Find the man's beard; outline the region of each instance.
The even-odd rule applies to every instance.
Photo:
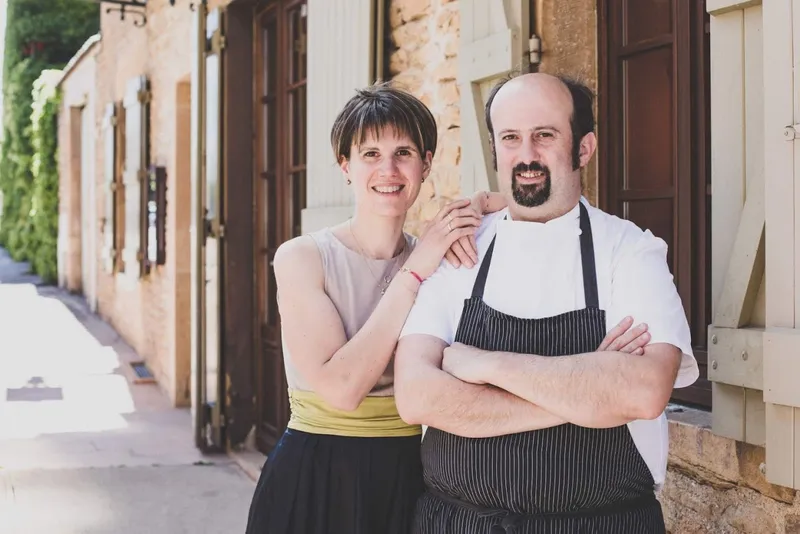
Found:
[[[539,206],[546,202],[549,198],[551,190],[551,179],[549,169],[536,162],[529,164],[521,163],[515,166],[512,172],[512,193],[514,201],[521,206],[530,208]],[[520,184],[517,180],[517,174],[522,172],[542,172],[544,175],[544,182],[537,184]]]

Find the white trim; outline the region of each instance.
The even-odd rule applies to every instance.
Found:
[[[711,15],[717,16],[731,11],[740,10],[750,7],[762,4],[762,0],[707,0],[706,7],[706,11]]]

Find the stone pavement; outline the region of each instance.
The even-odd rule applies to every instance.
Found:
[[[112,328],[89,311],[82,298],[50,286],[41,285],[36,277],[27,274],[27,265],[12,262],[5,251],[0,248],[0,534],[230,534],[243,533],[254,482],[227,456],[204,456],[193,445],[190,410],[171,408],[165,395],[154,384],[133,384],[128,362],[137,356]]]

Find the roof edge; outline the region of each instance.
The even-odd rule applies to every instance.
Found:
[[[86,55],[101,41],[101,37],[100,33],[96,33],[87,39],[81,47],[62,70],[61,76],[56,85],[57,88],[63,83],[68,76],[77,66]]]

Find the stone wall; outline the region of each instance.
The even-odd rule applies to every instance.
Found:
[[[721,534],[800,534],[800,492],[768,483],[764,474],[765,448],[736,441],[713,434],[701,419],[689,422],[670,421],[670,454],[667,481],[660,496],[669,532],[673,534],[691,534],[711,532]]]
[[[459,18],[458,3],[452,0],[390,0],[390,28],[394,49],[390,58],[390,73],[396,83],[412,92],[431,108],[439,126],[439,145],[431,177],[423,186],[419,198],[408,216],[407,230],[417,234],[423,222],[433,217],[439,208],[447,202],[461,196],[458,168],[462,146],[460,136],[460,96],[457,81],[457,58],[459,43]],[[536,0],[534,5],[539,23],[537,31],[542,38],[542,61],[536,70],[554,74],[563,74],[580,79],[597,92],[596,45],[596,16],[595,3],[582,0],[566,0],[555,2]],[[584,173],[585,195],[593,204],[597,199],[597,156]]]
[[[583,0],[560,0],[556,2],[548,0],[536,0],[534,5],[536,24],[535,33],[541,38],[541,62],[536,71],[557,75],[565,75],[579,80],[586,84],[597,94],[597,20],[596,3]],[[597,179],[598,157],[597,153],[583,173],[584,194],[590,202],[596,205],[597,199]],[[597,116],[597,100],[595,99],[595,119],[603,120]]]
[[[389,0],[391,37],[395,47],[390,58],[390,72],[395,83],[416,95],[430,108],[436,119],[439,131],[438,144],[431,174],[422,187],[417,201],[408,214],[407,231],[418,234],[423,222],[431,219],[443,204],[460,196],[460,180],[458,168],[461,153],[460,136],[459,89],[457,83],[457,55],[459,43],[459,19],[458,2],[451,0]]]

